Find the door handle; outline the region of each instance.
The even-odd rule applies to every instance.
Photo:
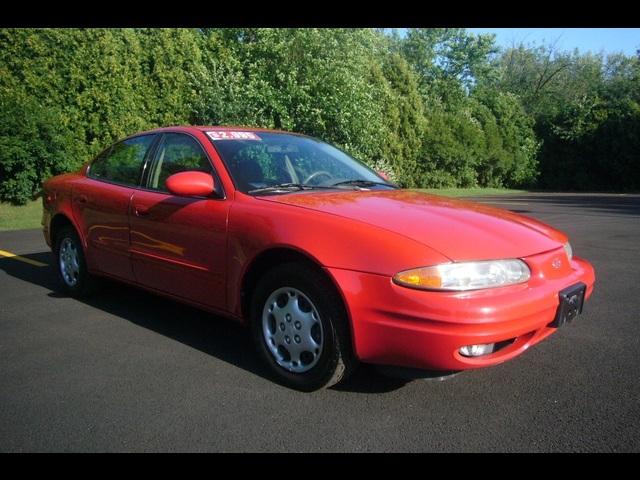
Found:
[[[88,199],[86,195],[79,195],[77,198],[78,203],[85,204],[88,202]]]
[[[135,205],[134,210],[136,215],[139,216],[145,216],[149,214],[149,207],[142,205]]]

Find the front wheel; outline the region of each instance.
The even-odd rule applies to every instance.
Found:
[[[290,263],[276,267],[268,272],[259,282],[254,292],[251,311],[251,323],[253,336],[259,353],[280,381],[287,386],[304,391],[311,391],[335,385],[353,370],[355,363],[351,350],[348,320],[340,298],[329,280],[320,271],[302,264]]]

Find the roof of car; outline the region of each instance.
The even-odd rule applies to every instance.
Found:
[[[177,129],[180,130],[193,130],[193,129],[205,132],[214,130],[219,131],[240,131],[261,132],[276,133],[296,135],[303,135],[299,133],[280,130],[246,126],[241,125],[235,126],[212,126],[190,125],[173,125],[171,126],[161,127],[150,130],[143,133],[150,133]]]

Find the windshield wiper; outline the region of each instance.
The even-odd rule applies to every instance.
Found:
[[[247,191],[248,194],[257,193],[275,191],[291,189],[303,190],[322,189],[330,189],[334,187],[332,187],[302,184],[298,183],[283,183],[274,185],[271,186],[263,187]]]
[[[352,179],[338,182],[331,185],[333,187],[343,185],[352,185],[365,187],[368,186],[377,186],[375,185],[387,186],[395,189],[399,188],[397,186],[389,183],[383,182],[372,181],[360,179]]]
[[[352,179],[338,182],[328,186],[315,185],[296,183],[283,183],[259,188],[247,191],[250,194],[268,192],[286,191],[293,189],[300,190],[327,189],[333,189],[343,185],[349,185],[357,187],[377,186],[375,185],[387,186],[395,189],[399,188],[397,186],[389,183],[380,182],[358,179]]]

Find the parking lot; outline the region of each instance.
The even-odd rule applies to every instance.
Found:
[[[481,198],[477,200],[534,217],[569,233],[574,253],[591,261],[596,271],[596,290],[579,318],[515,360],[493,368],[461,373],[445,381],[425,380],[404,381],[383,376],[372,367],[364,366],[350,379],[338,387],[309,394],[289,390],[273,382],[253,352],[247,331],[234,323],[134,288],[108,282],[96,296],[81,301],[60,295],[51,265],[52,257],[39,230],[0,232],[0,249],[32,261],[0,256],[0,451],[267,451],[271,452],[470,451],[640,451],[640,377],[640,195],[530,194]]]

